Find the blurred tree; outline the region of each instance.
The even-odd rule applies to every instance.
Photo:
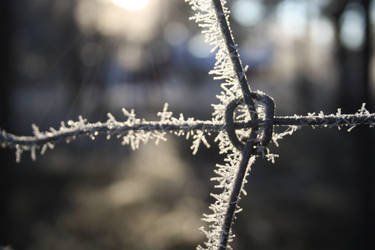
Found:
[[[347,0],[343,1],[333,1],[329,7],[328,16],[332,17],[336,34],[335,38],[336,58],[338,67],[340,88],[338,104],[347,112],[354,112],[362,103],[366,103],[366,107],[371,111],[373,108],[373,101],[370,93],[371,77],[371,60],[373,56],[372,49],[372,27],[370,17],[370,10],[371,0],[362,0],[354,1]],[[360,249],[372,249],[375,247],[372,235],[372,229],[374,225],[374,179],[375,175],[372,156],[374,152],[374,144],[373,142],[374,134],[372,130],[368,128],[362,128],[355,132],[356,138],[355,154],[357,154],[358,164],[354,170],[353,174],[358,177],[358,188],[360,204],[359,234]],[[363,28],[364,34],[362,44],[356,49],[352,49],[345,46],[344,41],[340,39],[340,35],[343,31],[343,18],[345,14],[354,3],[362,14]]]
[[[11,39],[11,6],[12,0],[2,0],[0,3],[0,21],[2,37],[0,40],[0,45],[1,55],[0,59],[1,63],[0,86],[0,127],[4,129],[10,129],[9,118],[9,112],[10,108],[9,101],[9,94],[12,86],[11,81]],[[9,150],[1,150],[0,153],[1,170],[0,177],[0,219],[1,223],[0,230],[0,246],[4,246],[10,244],[11,232],[11,227],[8,204],[11,193],[11,164],[9,164]]]

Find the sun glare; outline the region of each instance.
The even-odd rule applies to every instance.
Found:
[[[146,7],[149,2],[149,0],[112,0],[113,3],[118,6],[125,9],[132,11],[137,11],[141,10]]]

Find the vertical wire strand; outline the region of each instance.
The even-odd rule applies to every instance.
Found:
[[[227,16],[224,12],[221,0],[212,0],[222,33],[227,49],[232,62],[233,68],[237,76],[242,92],[244,101],[246,104],[252,121],[258,120],[258,116],[255,109],[255,102],[251,95],[251,89],[244,71],[237,48],[228,23]],[[227,249],[227,246],[232,224],[235,211],[239,200],[239,196],[246,173],[247,168],[250,157],[255,151],[255,144],[257,136],[258,125],[251,130],[251,133],[242,151],[242,157],[238,171],[232,189],[222,229],[220,243],[218,250],[223,250]]]
[[[243,96],[245,102],[248,106],[251,117],[253,120],[257,120],[257,115],[255,111],[255,103],[251,95],[251,89],[239,55],[236,44],[235,45],[234,39],[225,14],[222,5],[221,0],[212,0],[215,10],[226,45],[235,71],[240,84]]]
[[[220,244],[217,250],[223,250],[227,249],[227,246],[230,233],[234,215],[237,205],[239,201],[239,196],[241,191],[244,178],[245,178],[248,165],[250,158],[254,153],[255,149],[254,144],[255,138],[250,137],[250,139],[245,145],[242,152],[242,157],[238,171],[235,180],[230,197],[230,199],[226,213],[222,229]],[[256,136],[255,132],[251,134]]]

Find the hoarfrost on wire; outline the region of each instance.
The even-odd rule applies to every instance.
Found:
[[[202,121],[191,118],[185,119],[182,113],[176,118],[168,109],[168,104],[164,104],[163,110],[157,113],[159,121],[147,121],[143,119],[137,118],[134,110],[121,109],[126,121],[118,121],[112,114],[108,113],[108,119],[104,122],[90,123],[80,115],[76,121],[61,122],[61,126],[57,129],[51,128],[46,131],[40,131],[38,126],[32,124],[33,136],[17,136],[0,130],[0,138],[1,146],[15,149],[17,163],[21,160],[22,152],[29,151],[33,160],[35,160],[39,151],[42,155],[49,149],[53,149],[56,142],[64,140],[68,143],[79,136],[85,135],[94,140],[99,134],[104,133],[107,139],[114,137],[120,139],[123,145],[128,145],[134,150],[151,141],[158,143],[165,140],[168,132],[192,140],[191,150],[194,155],[202,143],[207,147],[211,147],[205,137],[213,131],[218,132],[215,140],[219,147],[219,153],[226,155],[222,163],[217,163],[214,171],[215,176],[210,179],[215,182],[215,188],[220,189],[219,193],[210,194],[216,201],[209,206],[211,213],[203,215],[202,219],[208,226],[200,228],[207,238],[203,246],[198,246],[197,249],[215,249],[219,248],[224,221],[235,179],[241,160],[241,152],[233,146],[225,129],[225,114],[228,104],[234,100],[242,97],[242,90],[231,60],[231,55],[228,50],[212,0],[185,0],[191,7],[195,14],[190,18],[197,23],[205,37],[206,42],[213,46],[211,52],[215,54],[216,62],[209,74],[213,75],[214,79],[221,81],[221,91],[217,96],[219,103],[213,105],[212,121]],[[272,133],[272,142],[278,147],[278,141],[288,135],[292,135],[296,131],[303,126],[322,127],[346,127],[349,132],[359,124],[364,124],[373,127],[375,123],[375,115],[367,111],[364,104],[354,115],[342,114],[339,108],[335,114],[325,115],[322,111],[317,114],[311,112],[306,116],[274,117],[274,125],[288,126],[284,131]],[[264,108],[261,103],[255,103],[258,117],[256,142],[261,142],[264,132],[263,124],[265,117]],[[251,122],[251,117],[245,105],[239,105],[234,112],[234,118],[235,122],[243,125]],[[260,144],[256,143],[257,153],[273,163],[278,155],[271,153],[269,148]],[[244,126],[237,129],[235,133],[241,141],[248,138],[250,133],[249,126]],[[244,187],[248,175],[256,156],[252,156],[248,164],[241,190],[241,194],[246,195]],[[227,0],[220,0],[223,7],[223,14],[228,22],[230,12],[226,6]],[[229,243],[233,241],[234,235],[230,230],[229,235]],[[241,211],[237,204],[235,214]]]
[[[15,148],[16,154],[16,161],[20,163],[22,153],[29,151],[31,155],[32,160],[36,160],[38,150],[42,156],[48,149],[53,149],[56,141],[64,140],[68,144],[77,137],[83,135],[89,136],[93,141],[101,133],[106,133],[106,138],[116,137],[121,140],[122,145],[128,145],[134,150],[138,149],[140,145],[153,141],[157,144],[161,141],[166,141],[167,131],[178,136],[185,136],[186,139],[192,138],[192,148],[193,154],[197,153],[199,147],[202,142],[207,147],[211,147],[205,136],[211,134],[203,129],[193,129],[198,124],[213,124],[212,122],[200,121],[193,118],[185,119],[182,113],[178,118],[174,117],[172,112],[168,110],[168,104],[165,104],[162,111],[156,114],[161,119],[158,121],[148,121],[136,117],[135,111],[132,109],[129,111],[123,107],[122,112],[126,119],[125,121],[117,121],[115,117],[110,113],[107,114],[108,119],[104,122],[89,123],[85,118],[79,116],[77,121],[70,120],[66,123],[63,121],[58,129],[52,128],[42,132],[37,125],[32,124],[33,136],[18,136],[2,131],[0,133],[0,138],[2,142],[2,147],[8,147]]]
[[[242,90],[231,60],[231,55],[227,47],[224,36],[221,30],[220,23],[216,12],[212,0],[184,0],[189,3],[194,13],[190,19],[193,20],[201,27],[207,43],[213,46],[211,52],[215,52],[216,61],[214,67],[209,73],[214,76],[214,79],[222,81],[221,86],[221,92],[217,97],[220,102],[212,105],[214,110],[212,116],[214,121],[221,123],[225,123],[225,111],[228,104],[238,98],[242,98]],[[201,228],[207,239],[204,247],[198,245],[197,249],[216,249],[220,248],[221,233],[224,223],[225,216],[234,182],[235,177],[237,173],[241,159],[241,153],[233,146],[228,137],[226,131],[220,131],[215,140],[218,142],[220,154],[227,154],[223,164],[217,164],[215,171],[216,176],[210,179],[218,184],[214,187],[221,189],[221,193],[217,194],[210,194],[215,198],[215,202],[210,206],[211,214],[203,214],[203,220],[208,224],[208,228]],[[352,120],[346,120],[339,109],[336,114],[325,116],[323,112],[318,113],[318,117],[323,119],[328,118],[341,119],[341,123],[334,123],[329,125],[324,123],[315,127],[335,127],[348,126]],[[292,135],[296,131],[305,124],[299,124],[297,125],[290,125],[283,131],[278,133],[274,132],[272,136],[273,143],[278,146],[278,141],[288,135]],[[251,117],[246,108],[240,106],[234,115],[237,122],[249,122]],[[269,148],[265,147],[258,143],[256,151],[265,158],[273,163],[278,155],[270,153]],[[227,0],[220,0],[223,7],[223,12],[224,16],[227,21],[230,34],[229,16],[230,12],[226,6]],[[235,131],[239,139],[244,139],[249,137],[249,131],[244,129],[240,129]],[[371,115],[364,106],[353,116]],[[264,111],[262,105],[257,105],[257,112],[260,119],[264,120]],[[262,127],[257,133],[257,140],[260,141],[264,132]],[[246,175],[247,175],[251,165],[254,161],[256,157],[251,157]],[[309,114],[306,119],[316,119],[316,114]],[[229,242],[233,240],[234,234],[230,230]],[[353,125],[347,130],[349,131],[357,125],[353,119]],[[242,187],[241,194],[247,193]],[[248,66],[245,66],[245,73],[246,71]],[[342,125],[343,118],[345,124]]]
[[[221,123],[225,123],[225,111],[228,104],[235,99],[242,97],[242,91],[232,63],[230,55],[221,30],[219,21],[212,0],[184,0],[189,3],[194,13],[190,19],[195,21],[202,30],[206,42],[213,46],[211,52],[215,52],[216,61],[214,67],[208,74],[214,75],[214,79],[222,81],[221,86],[221,92],[217,97],[221,103],[212,105],[214,110],[213,113],[213,120]],[[208,224],[208,228],[201,227],[201,231],[205,234],[207,239],[203,247],[198,245],[197,249],[219,249],[222,229],[224,223],[226,211],[228,207],[232,189],[241,158],[241,153],[231,143],[225,131],[220,131],[215,140],[218,142],[220,154],[226,154],[223,164],[217,164],[215,171],[216,176],[211,179],[218,183],[215,187],[222,191],[218,194],[211,194],[215,199],[214,203],[210,205],[211,214],[203,214],[203,220]],[[250,120],[250,114],[244,112],[240,115],[236,115],[236,121],[241,122],[246,122]],[[226,5],[227,0],[221,0],[224,15],[227,20],[229,19],[229,11]],[[239,138],[247,136],[249,133],[239,130],[237,134]],[[231,231],[229,237],[229,243],[233,240],[234,235]],[[250,164],[255,160],[250,160]]]

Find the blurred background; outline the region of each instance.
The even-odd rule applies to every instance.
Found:
[[[206,74],[215,62],[195,23],[187,21],[193,13],[184,1],[152,0],[16,0],[1,0],[0,4],[2,35],[1,44],[0,127],[16,134],[32,135],[31,123],[35,123],[43,130],[59,126],[60,122],[75,119],[81,114],[90,121],[105,120],[108,111],[121,120],[121,107],[135,108],[139,117],[153,119],[166,101],[172,111],[201,119],[211,119],[211,103],[219,103],[215,96],[220,91],[219,84]],[[212,148],[201,148],[196,156],[192,156],[189,147],[191,142],[171,136],[158,146],[150,143],[133,152],[115,139],[107,141],[100,135],[94,142],[87,138],[81,138],[67,145],[63,143],[34,162],[25,154],[21,163],[16,165],[13,151],[0,149],[0,246],[10,246],[16,250],[79,249],[192,249],[205,239],[199,231],[201,214],[208,211],[213,184],[209,181],[216,163],[223,161],[211,136]],[[237,236],[233,249],[281,250],[318,249],[375,249],[373,234],[374,220],[374,131],[360,127],[349,133],[335,129],[318,129],[304,128],[281,142],[280,148],[272,148],[280,155],[274,166],[260,159],[253,167],[247,186],[248,196],[240,201],[244,211],[239,215],[234,227]],[[344,113],[356,112],[364,101],[373,113],[374,79],[373,28],[375,24],[375,0],[234,0],[228,2],[232,12],[232,26],[244,64],[248,65],[252,88],[264,91],[275,99],[278,115],[304,114],[322,110],[326,113],[335,112],[340,107]]]

